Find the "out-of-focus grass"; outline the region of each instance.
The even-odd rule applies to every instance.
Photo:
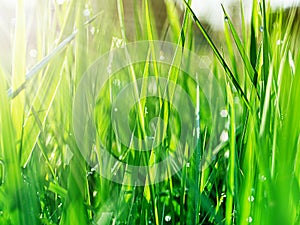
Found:
[[[39,1],[36,16],[36,38],[37,64],[31,68],[26,68],[26,43],[24,22],[23,1],[19,0],[16,23],[11,76],[0,70],[0,147],[1,151],[0,224],[26,225],[31,224],[146,224],[300,224],[300,181],[300,124],[298,120],[300,69],[300,60],[297,24],[299,13],[296,8],[289,9],[288,13],[282,10],[272,13],[267,1],[254,2],[250,24],[243,23],[241,28],[235,26],[235,21],[224,11],[224,42],[216,42],[206,31],[189,6],[191,2],[187,2],[182,19],[173,1],[166,1],[167,19],[162,31],[156,31],[154,14],[151,2],[146,0],[134,5],[135,31],[126,26],[123,1],[113,1],[108,4],[104,1],[67,1],[60,5],[51,1]],[[95,109],[97,126],[101,128],[100,137],[114,156],[132,164],[147,164],[161,159],[152,152],[135,152],[123,146],[113,131],[113,124],[110,120],[112,100],[127,82],[153,74],[157,77],[164,71],[168,71],[166,77],[184,88],[198,107],[196,111],[201,119],[195,122],[195,128],[201,129],[194,155],[177,174],[162,182],[141,187],[116,184],[100,176],[97,170],[95,155],[91,154],[91,162],[95,162],[95,168],[86,163],[78,148],[73,134],[72,119],[73,102],[80,79],[89,66],[102,54],[127,42],[128,35],[136,41],[159,39],[170,41],[201,54],[208,54],[211,58],[211,69],[223,89],[226,102],[221,114],[227,121],[224,126],[219,112],[210,112],[201,90],[192,80],[173,67],[167,68],[155,62],[131,66],[129,73],[130,80],[122,79],[122,71],[113,76],[118,78],[109,80],[99,96],[99,100]],[[152,98],[138,103],[131,115],[131,124],[136,136],[141,138],[149,133],[150,117],[145,115],[146,111],[153,116],[160,115],[164,122],[173,121],[176,125],[166,127],[164,131],[168,137],[156,151],[172,153],[178,133],[180,120],[171,105],[164,101]],[[211,129],[211,123],[218,124],[223,131],[220,143],[215,143],[217,152],[211,164],[204,170],[199,169],[201,159],[212,146],[208,142],[213,135]],[[204,38],[213,51],[205,52],[196,44],[200,38]],[[144,184],[151,183],[151,173]],[[197,26],[203,35],[196,32]],[[143,88],[142,92],[147,90],[145,83]],[[7,82],[7,77],[11,78],[12,82]],[[149,53],[154,50],[150,46]]]

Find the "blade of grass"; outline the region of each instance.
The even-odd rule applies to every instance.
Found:
[[[79,30],[75,30],[73,33],[68,36],[57,45],[59,46],[56,47],[47,55],[31,69],[26,73],[26,78],[15,90],[14,88],[12,93],[11,91],[13,90],[8,90],[8,96],[12,98],[14,98],[18,96],[23,89],[25,89],[28,84],[28,82],[36,76],[37,76],[39,72],[51,62],[51,60],[61,53],[62,53],[69,44],[73,41],[76,36]],[[100,13],[96,15],[91,19],[84,24],[87,25],[93,22]]]
[[[255,88],[257,84],[255,80],[256,74],[257,73],[253,67],[252,68],[251,62],[247,56],[245,49],[243,46],[243,45],[235,28],[234,27],[232,22],[228,14],[227,14],[223,5],[221,5],[226,19],[226,21],[232,34],[232,35],[237,47],[243,61],[247,72]]]
[[[186,6],[191,14],[197,26],[202,33],[204,37],[207,41],[212,49],[214,53],[224,69],[229,79],[232,83],[240,95],[246,106],[246,107],[250,109],[251,107],[247,98],[247,97],[239,84],[228,66],[225,60],[219,51],[210,37],[201,23],[194,12],[193,11],[188,3],[184,0],[184,2]]]
[[[24,0],[18,0],[17,4],[16,13],[16,24],[14,38],[13,54],[12,71],[12,89],[15,90],[19,85],[23,83],[25,79],[26,63],[26,40],[25,15]],[[23,133],[24,112],[25,108],[25,97],[24,93],[13,100],[11,105],[12,115],[12,119],[16,133],[15,133],[17,140],[21,140]],[[19,151],[22,147],[22,141],[19,141],[20,145],[16,148],[19,148],[17,154],[20,154]]]
[[[226,224],[232,224],[234,220],[233,212],[234,206],[234,198],[236,193],[235,176],[236,159],[235,146],[236,141],[235,138],[236,138],[235,131],[235,113],[233,96],[231,91],[229,85],[227,85],[227,92],[229,105],[230,113],[230,142],[229,159],[227,183],[228,187],[227,186],[226,201],[226,213],[225,211]]]
[[[31,189],[28,188],[23,180],[22,173],[19,161],[19,156],[17,153],[17,147],[18,139],[16,136],[15,128],[10,110],[11,102],[7,97],[5,90],[5,80],[1,70],[0,72],[0,100],[1,104],[0,111],[0,151],[4,161],[6,173],[4,183],[0,188],[1,192],[4,191],[5,195],[0,199],[1,207],[4,205],[4,213],[7,220],[2,224],[16,224],[20,225],[33,224],[33,225],[37,223],[34,213],[36,213],[36,201],[35,196]],[[0,222],[3,222],[2,217]]]

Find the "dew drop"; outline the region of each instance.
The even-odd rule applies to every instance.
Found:
[[[95,27],[91,27],[90,30],[91,34],[94,35],[95,33]]]
[[[229,158],[230,153],[229,150],[226,150],[224,154],[225,159],[226,158]]]
[[[91,13],[90,14],[90,10],[86,8],[85,10],[84,8],[83,14],[85,17],[89,17]]]
[[[259,178],[261,179],[259,180],[263,182],[266,181],[267,177],[266,179],[266,176],[262,175],[261,174]]]
[[[264,27],[262,26],[260,26],[260,32],[263,32],[264,31]]]
[[[276,43],[278,46],[282,44],[282,41],[280,39],[276,41]]]
[[[96,196],[98,192],[97,191],[93,191],[93,197],[97,197]]]
[[[252,223],[253,221],[252,217],[250,216],[245,220],[249,223]]]
[[[224,18],[225,22],[228,22],[228,16],[225,16]]]
[[[224,142],[228,141],[229,137],[228,132],[229,131],[223,130],[220,136],[220,141],[222,142]]]
[[[118,110],[117,106],[116,108],[115,106],[114,111],[117,112]]]
[[[186,164],[187,169],[188,168],[190,167],[190,163],[188,161]]]
[[[228,111],[226,109],[222,109],[224,110],[221,110],[220,115],[222,118],[226,118],[228,115]]]
[[[250,202],[254,202],[254,195],[253,197],[252,195],[248,197],[248,201]]]
[[[29,54],[31,58],[36,58],[38,53],[36,49],[31,49],[29,53]]]
[[[168,222],[172,221],[171,220],[171,216],[170,215],[166,215],[165,217],[165,221]]]

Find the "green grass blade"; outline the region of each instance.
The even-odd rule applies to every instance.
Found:
[[[12,89],[15,90],[19,85],[23,83],[25,79],[26,67],[26,36],[25,19],[25,15],[24,0],[17,0],[16,17],[16,24],[14,38],[14,48],[12,64]],[[24,113],[25,107],[25,97],[24,93],[12,101],[11,109],[12,111],[12,118],[14,125],[16,133],[15,134],[17,139],[21,140],[23,132]],[[18,148],[22,148],[21,144]],[[19,154],[21,153],[16,153]]]
[[[255,76],[256,76],[255,74],[257,73],[253,67],[252,68],[251,62],[247,56],[245,49],[243,45],[235,28],[234,27],[232,22],[225,10],[224,6],[222,4],[222,8],[227,22],[230,30],[239,52],[244,63],[245,67],[252,82],[254,86],[255,87],[256,87]]]
[[[232,83],[240,95],[245,104],[249,109],[251,108],[248,100],[247,97],[239,84],[228,66],[225,60],[219,51],[210,37],[195,14],[188,3],[184,0],[184,2],[189,11],[193,17],[194,20],[196,24],[209,44],[217,58],[221,64],[225,71],[228,76],[229,79]]]
[[[230,142],[229,159],[227,183],[228,187],[227,186],[226,201],[226,210],[225,214],[226,222],[227,225],[232,224],[232,223],[234,219],[233,215],[234,203],[234,199],[236,194],[236,190],[237,188],[235,184],[236,181],[235,176],[236,171],[235,168],[237,167],[236,162],[236,148],[235,144],[236,140],[235,141],[236,136],[235,132],[235,112],[233,96],[230,89],[228,84],[227,89],[228,98],[230,113]]]

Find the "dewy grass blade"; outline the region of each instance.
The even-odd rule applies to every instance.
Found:
[[[170,24],[169,26],[170,26],[173,32],[174,36],[174,40],[177,39],[177,35],[180,34],[181,26],[179,20],[178,21],[179,16],[176,10],[176,6],[174,2],[175,1],[170,0],[166,0],[166,8],[167,12],[168,20]]]
[[[235,137],[236,139],[235,128],[235,113],[233,96],[230,88],[228,84],[227,86],[227,93],[229,105],[230,113],[230,145],[229,156],[228,173],[227,177],[228,183],[227,181],[228,188],[227,186],[226,201],[226,210],[225,214],[226,222],[227,225],[232,224],[232,223],[234,219],[233,215],[234,203],[234,199],[236,194],[235,177],[236,169],[235,171],[236,163],[236,152],[235,154],[236,149],[235,142],[236,142]]]
[[[25,81],[26,65],[26,39],[25,16],[25,9],[23,0],[17,0],[16,17],[16,24],[14,36],[13,52],[12,69],[12,89],[15,89],[21,84]],[[23,92],[19,97],[12,100],[11,105],[12,115],[12,119],[16,132],[16,138],[21,140],[23,133],[23,128],[25,104],[25,96]],[[18,146],[18,148],[22,149],[22,146]],[[16,154],[20,154],[19,152]]]
[[[33,77],[37,75],[39,71],[43,69],[44,67],[48,65],[48,63],[62,51],[75,37],[77,32],[75,32],[72,34],[63,41],[50,53],[46,56],[37,64],[26,74],[26,79],[15,91],[8,95],[12,98],[16,98],[15,97],[20,94],[21,91],[25,89],[27,84]]]
[[[61,78],[61,77],[56,74],[61,74],[63,71],[64,56],[60,54],[63,49],[67,47],[70,42],[75,38],[77,31],[74,31],[74,33],[70,35],[61,43],[47,56],[39,63],[34,68],[30,74],[29,78],[21,86],[18,90],[22,92],[22,89],[26,87],[26,82],[29,82],[44,66],[48,66],[45,71],[49,76],[43,76],[33,100],[29,107],[34,107],[38,112],[42,112],[38,114],[40,121],[44,124],[46,120],[57,92]],[[30,158],[31,154],[39,136],[40,132],[34,117],[30,117],[30,111],[24,122],[24,131],[23,146],[21,158],[21,165],[25,166]],[[86,23],[87,24],[95,19],[93,18]],[[17,93],[12,95],[15,96],[19,93],[15,92]],[[64,33],[64,30],[60,32]]]
[[[18,139],[16,136],[15,127],[13,123],[10,107],[12,102],[6,97],[4,77],[0,70],[0,100],[1,104],[0,111],[0,147],[1,157],[3,160],[5,167],[5,182],[0,187],[0,192],[4,191],[5,195],[4,198],[0,198],[0,202],[1,210],[3,210],[4,217],[0,218],[2,224],[15,224],[22,225],[31,224],[35,225],[37,221],[35,217],[31,214],[36,211],[36,200],[33,191],[26,186],[22,176],[19,156],[17,153],[17,147]]]
[[[255,163],[254,159],[255,149],[258,149],[257,144],[257,138],[255,129],[257,118],[257,114],[250,114],[249,118],[247,134],[247,142],[245,150],[244,156],[241,163],[241,170],[244,176],[241,185],[239,199],[240,197],[240,208],[241,212],[239,217],[237,221],[239,225],[240,224],[248,224],[248,217],[252,218],[251,215],[252,201],[248,200],[250,195],[251,197],[253,193],[254,182],[254,178],[256,171]]]
[[[237,79],[241,80],[241,79],[238,75],[238,70],[237,61],[235,57],[235,53],[233,48],[233,44],[228,27],[226,26],[224,26],[224,33],[226,42],[226,46],[228,50],[228,54],[230,58],[230,62],[232,67],[232,70],[234,74]],[[246,84],[246,78],[244,83]],[[226,23],[226,19],[227,19],[226,17],[225,21]],[[245,84],[244,86],[246,86]]]
[[[246,69],[252,82],[255,88],[257,84],[255,80],[256,74],[257,73],[254,68],[253,68],[249,59],[247,56],[245,49],[239,37],[237,32],[234,27],[231,20],[225,10],[224,6],[222,5],[221,5],[228,24],[230,30],[239,52],[241,56],[244,63]]]
[[[267,1],[263,0],[262,1],[260,4],[260,8],[262,15],[262,25],[260,28],[260,29],[263,33],[263,40],[262,51],[263,63],[262,67],[263,75],[262,73],[263,85],[262,92],[261,96],[262,100],[266,99],[265,98],[266,87],[269,73],[270,65],[269,66],[270,62],[271,52],[269,40],[269,36],[268,32],[269,32],[267,20],[267,15],[266,2]],[[263,105],[263,101],[262,102]]]
[[[39,71],[40,71],[45,67],[46,67],[51,60],[59,54],[73,41],[75,37],[78,32],[76,29],[72,34],[67,37],[56,47],[38,63],[28,72],[26,74],[26,78],[22,84],[15,89],[11,89],[7,91],[9,97],[14,98],[24,89],[26,88],[27,83],[37,75]],[[90,20],[84,24],[87,25],[94,21],[97,18],[95,17],[101,14],[99,13]]]
[[[246,107],[250,109],[251,107],[247,98],[247,97],[231,71],[222,55],[221,54],[208,34],[195,14],[188,3],[184,0],[184,2],[189,11],[193,17],[194,20],[196,24],[202,33],[204,37],[208,42],[214,53],[224,69],[230,80],[233,84],[236,89],[240,95],[246,106]]]
[[[210,35],[191,11],[191,1],[186,1],[185,13],[181,15],[180,9],[170,0],[164,1],[167,5],[163,21],[166,29],[164,41],[171,41],[177,45],[170,68],[157,62],[157,70],[154,74],[152,47],[148,45],[146,63],[135,64],[120,73],[126,77],[126,81],[120,79],[115,84],[113,78],[98,96],[95,120],[100,138],[96,143],[91,154],[92,165],[88,165],[80,155],[72,128],[72,110],[74,94],[78,91],[77,82],[86,66],[105,51],[110,50],[111,39],[119,35],[126,44],[126,35],[133,41],[159,38],[161,32],[156,29],[157,13],[152,1],[129,0],[135,14],[136,31],[130,28],[128,5],[121,0],[104,4],[105,0],[98,1],[86,0],[57,0],[44,3],[38,2],[38,29],[32,36],[38,36],[36,46],[27,45],[37,51],[37,57],[25,59],[34,65],[28,73],[24,73],[24,31],[19,21],[24,15],[22,11],[16,19],[17,35],[14,42],[13,82],[4,79],[12,78],[10,72],[0,73],[0,224],[26,225],[47,224],[65,225],[72,224],[182,224],[299,224],[300,128],[298,120],[300,96],[299,79],[300,59],[296,8],[276,10],[263,6],[263,2],[253,1],[251,24],[247,24],[242,11],[242,37],[238,27],[233,27],[236,20],[225,13],[226,21],[225,39],[216,42],[211,38],[219,32]],[[135,82],[140,77],[148,79],[152,75],[167,77],[186,90],[194,101],[201,104],[196,107],[202,121],[196,121],[195,129],[202,131],[197,138],[201,145],[197,146],[194,158],[188,158],[182,170],[162,182],[148,185],[155,174],[150,172],[145,183],[147,187],[134,186],[132,172],[127,177],[133,186],[117,184],[97,173],[105,168],[113,177],[116,170],[122,171],[121,163],[136,165],[152,165],[166,155],[175,153],[173,148],[178,140],[176,134],[179,125],[171,126],[170,122],[179,123],[181,118],[173,117],[172,105],[176,100],[176,95],[170,90],[158,94],[154,111],[148,103],[153,100],[146,99],[133,107],[130,114],[132,135],[140,139],[148,132],[148,121],[159,112],[163,123],[170,123],[162,129],[156,123],[157,137],[162,136],[160,132],[165,134],[162,145],[145,155],[124,146],[121,139],[113,128],[110,112],[114,96],[129,82]],[[206,53],[196,32],[203,34],[214,54],[211,70],[227,95],[228,104],[207,119],[210,110],[206,107],[205,97],[196,85],[181,75],[175,67],[184,59],[185,65],[193,67],[192,57],[181,57],[182,47],[201,54]],[[103,152],[95,152],[104,146],[119,163],[98,164]],[[148,94],[149,83],[145,81],[135,92],[137,99]],[[14,100],[15,110],[24,105],[26,115],[17,116],[17,122],[12,117],[11,105]],[[88,18],[97,11],[105,12],[104,16],[91,25]],[[216,123],[225,137],[209,127],[210,123]],[[120,24],[114,25],[115,12],[117,6],[119,11]],[[182,142],[185,157],[191,149],[187,142]],[[207,163],[204,156],[207,150],[215,158]],[[219,44],[227,46],[229,55],[217,48]],[[165,95],[171,98],[169,106],[161,101]],[[19,121],[23,125],[21,139],[15,131],[20,131]],[[167,169],[177,168],[176,162],[172,161]],[[215,147],[209,144],[214,134],[216,138]],[[227,123],[218,123],[221,116]],[[24,103],[16,102],[24,96]],[[128,51],[127,60],[133,58]],[[16,46],[21,47],[19,56]],[[201,169],[196,167],[203,162]],[[6,93],[8,85],[10,93]],[[18,58],[21,63],[18,68]]]

